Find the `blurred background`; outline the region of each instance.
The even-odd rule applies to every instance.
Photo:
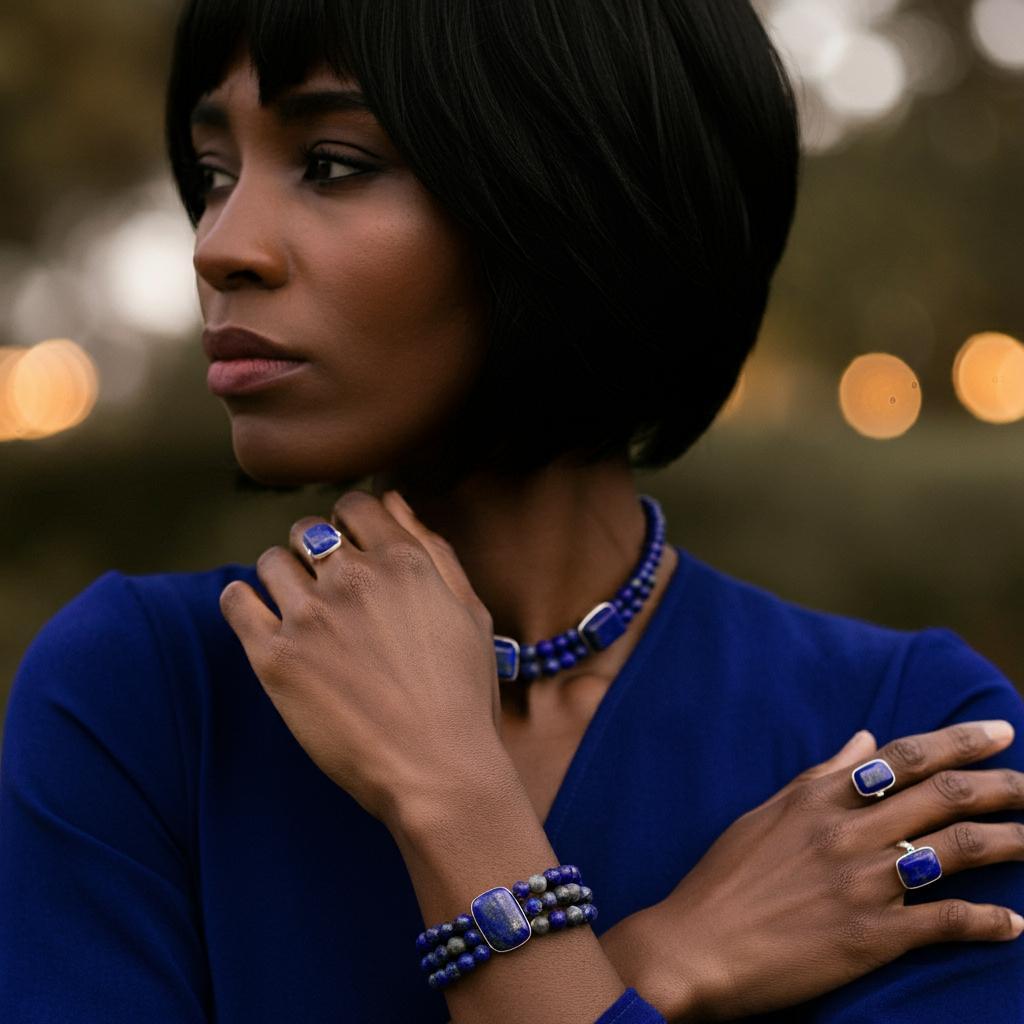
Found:
[[[1024,193],[1024,0],[764,0],[756,3],[798,84],[806,154],[796,222],[759,341],[727,406],[706,436],[675,465],[638,483],[664,503],[671,540],[720,569],[805,605],[906,629],[937,625],[951,627],[1024,689]],[[0,12],[0,164],[5,200],[0,209],[0,709],[24,649],[45,620],[107,569],[138,573],[202,570],[233,561],[251,563],[303,514],[327,514],[331,500],[309,488],[291,495],[237,491],[226,407],[207,391],[190,227],[173,189],[162,151],[163,91],[177,0],[23,1]]]

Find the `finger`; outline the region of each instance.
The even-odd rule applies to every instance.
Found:
[[[258,577],[283,615],[287,615],[287,609],[301,607],[309,596],[312,580],[311,575],[305,564],[292,551],[276,544],[262,553],[257,560],[255,566]]]
[[[1024,860],[1024,824],[1017,822],[981,823],[968,821],[957,823],[941,830],[912,840],[916,848],[931,846],[937,855],[944,875],[979,866],[1014,860]],[[894,883],[902,890],[902,885],[897,877]]]
[[[250,585],[239,579],[228,584],[222,591],[219,598],[219,606],[224,617],[241,642],[251,662],[261,657],[269,641],[281,625],[281,621],[266,605]]]
[[[1013,727],[1007,722],[997,720],[960,723],[931,732],[902,737],[885,744],[875,756],[889,763],[895,777],[895,783],[887,790],[883,800],[888,801],[894,799],[894,795],[939,771],[971,763],[991,756],[1003,749],[1013,740]],[[843,807],[863,807],[869,798],[860,794],[854,786],[849,772],[837,772],[832,782],[836,798]]]
[[[895,795],[864,811],[864,827],[884,842],[894,842],[950,822],[986,813],[1024,808],[1024,773],[1008,768],[961,771],[954,769],[940,771],[923,782]]]
[[[351,490],[341,495],[334,504],[331,515],[331,522],[342,532],[351,537],[356,547],[365,552],[391,542],[409,539],[407,530],[398,522],[391,509],[375,496],[365,491]]]
[[[403,527],[423,544],[448,587],[460,600],[478,612],[486,610],[472,586],[451,544],[444,538],[424,525],[397,491],[387,491],[383,497],[388,508]]]
[[[913,905],[892,907],[885,915],[887,921],[886,928],[896,936],[903,950],[940,942],[963,941],[994,941],[1015,939],[1024,928],[1024,918],[1008,908],[992,904],[979,904],[957,899],[951,899]]]

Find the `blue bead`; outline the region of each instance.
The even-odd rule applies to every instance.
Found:
[[[634,595],[633,589],[629,586],[623,586],[617,593],[617,598],[624,602],[630,601]]]
[[[439,990],[444,987],[442,982],[439,978],[439,974],[435,973],[429,976],[428,983],[432,989]]]
[[[529,897],[523,906],[523,908],[528,917],[532,918],[543,911],[544,907],[540,899],[536,897]]]
[[[566,635],[570,641],[570,643],[576,643],[580,641],[580,634],[576,628],[572,628],[566,631]]]
[[[416,951],[422,954],[429,951],[431,944],[428,940],[425,933],[420,933],[416,940]]]
[[[543,667],[545,674],[549,675],[553,675],[560,671],[561,667],[557,659],[556,660],[553,656],[545,661]]]
[[[554,638],[554,643],[555,651],[560,653],[567,650],[569,642],[567,637],[562,633]]]
[[[446,943],[455,933],[454,925],[450,921],[437,926],[439,940]]]
[[[544,869],[543,874],[550,888],[562,883],[561,882],[561,875],[559,866],[554,868]]]
[[[467,946],[471,948],[483,942],[483,938],[479,931],[475,928],[470,928],[464,933],[462,937]]]
[[[436,945],[439,939],[438,929],[435,927],[430,927],[423,933],[426,937],[427,941],[430,946]]]
[[[853,770],[852,777],[856,788],[863,795],[867,796],[874,795],[887,789],[894,784],[895,778],[891,769],[883,759],[873,759]]]
[[[478,928],[490,946],[502,952],[517,948],[528,940],[532,934],[529,922],[514,895],[506,887],[495,887],[476,897],[471,904],[472,913]]]
[[[561,668],[566,669],[571,668],[575,665],[577,660],[575,655],[568,651],[564,651],[559,658],[559,663]]]
[[[596,906],[592,903],[585,903],[582,908],[587,919],[588,923],[592,923],[597,917],[598,913]]]
[[[473,921],[470,915],[466,914],[459,914],[454,920],[456,932],[460,934],[464,933],[473,926]]]
[[[536,662],[530,662],[520,667],[519,678],[527,682],[531,682],[539,677],[542,672]]]
[[[624,623],[628,623],[634,616],[634,612],[630,609],[624,609],[620,614],[621,618]]]
[[[923,847],[907,853],[897,860],[897,871],[904,886],[909,889],[922,887],[938,879],[942,874],[941,866],[933,847]]]
[[[640,611],[643,606],[643,600],[638,597],[631,601],[630,605],[630,609],[635,613]]]
[[[535,660],[537,655],[536,645],[526,644],[520,646],[521,660]]]
[[[543,909],[548,910],[558,906],[558,902],[557,897],[552,889],[550,889],[539,896]]]
[[[446,945],[439,945],[432,954],[437,965],[440,966],[448,961],[449,955]]]
[[[477,962],[472,954],[464,953],[458,957],[456,962],[459,968],[462,973],[469,973],[475,968]]]
[[[547,658],[554,654],[554,646],[551,640],[541,640],[536,646],[538,655],[543,658]]]
[[[486,962],[491,956],[491,948],[485,943],[481,943],[473,949],[473,955],[475,960],[479,963]]]
[[[621,613],[611,604],[607,602],[596,607],[592,612],[587,615],[581,625],[580,631],[586,638],[588,645],[595,650],[600,650],[606,648],[625,631],[625,624]]]
[[[517,881],[511,886],[511,890],[516,897],[521,900],[527,899],[531,893],[531,890],[528,883],[524,881]]]
[[[429,954],[421,959],[421,969],[426,973],[428,973],[434,969],[436,965],[433,959]]]
[[[559,930],[566,928],[567,920],[565,911],[561,909],[557,909],[550,912],[548,916],[552,930]]]
[[[576,655],[577,659],[581,659],[587,656],[590,652],[589,648],[584,643],[577,643],[572,652]]]

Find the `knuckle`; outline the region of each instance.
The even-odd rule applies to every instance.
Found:
[[[841,819],[832,818],[814,824],[807,839],[811,848],[819,852],[832,852],[844,847],[848,840],[850,833],[850,827]]]
[[[340,510],[350,508],[355,508],[361,505],[376,503],[376,499],[365,491],[354,489],[346,492],[337,498],[333,507]]]
[[[337,570],[342,595],[346,597],[365,598],[373,594],[377,586],[377,581],[373,570],[367,565],[355,559],[341,561]]]
[[[962,724],[949,727],[948,731],[950,740],[957,755],[966,759],[971,758],[983,752],[985,746],[980,729]]]
[[[1018,771],[1008,768],[1003,770],[1003,780],[1005,787],[1011,798],[1015,801],[1019,801],[1024,800],[1024,774]]]
[[[278,683],[289,678],[292,671],[298,660],[298,648],[296,643],[290,636],[280,633],[272,640],[268,648],[266,669],[265,674],[270,681]]]
[[[330,608],[320,598],[311,596],[306,598],[298,607],[295,614],[298,621],[308,626],[319,627],[327,624],[331,618]]]
[[[974,823],[960,823],[954,829],[954,837],[957,849],[964,859],[970,861],[979,859],[985,851],[985,844],[980,830]]]
[[[886,748],[886,752],[885,759],[895,762],[897,766],[909,769],[917,767],[924,763],[926,755],[921,741],[913,737],[905,737],[894,741]]]
[[[967,930],[969,921],[969,906],[965,900],[953,899],[942,902],[939,906],[939,926],[942,933],[953,936],[964,934]]]
[[[418,578],[426,574],[430,567],[431,561],[429,555],[420,544],[409,541],[399,540],[386,545],[382,553],[382,557],[389,568],[398,575],[404,578]]]
[[[840,933],[843,939],[852,946],[859,947],[869,946],[875,932],[875,921],[873,916],[868,912],[851,913],[843,919],[839,926]]]
[[[826,799],[820,779],[814,778],[801,779],[791,790],[786,797],[786,802],[795,812],[806,813],[820,811]]]
[[[973,791],[965,773],[957,771],[948,770],[939,772],[932,777],[932,783],[942,801],[957,808],[970,802]]]

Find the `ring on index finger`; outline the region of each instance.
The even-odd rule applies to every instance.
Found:
[[[895,775],[892,768],[886,760],[879,758],[874,758],[860,765],[851,772],[851,776],[854,786],[860,795],[867,797],[874,796],[881,798],[895,783]]]
[[[342,535],[332,524],[325,522],[313,524],[302,533],[302,544],[312,560],[322,559],[342,545]]]

